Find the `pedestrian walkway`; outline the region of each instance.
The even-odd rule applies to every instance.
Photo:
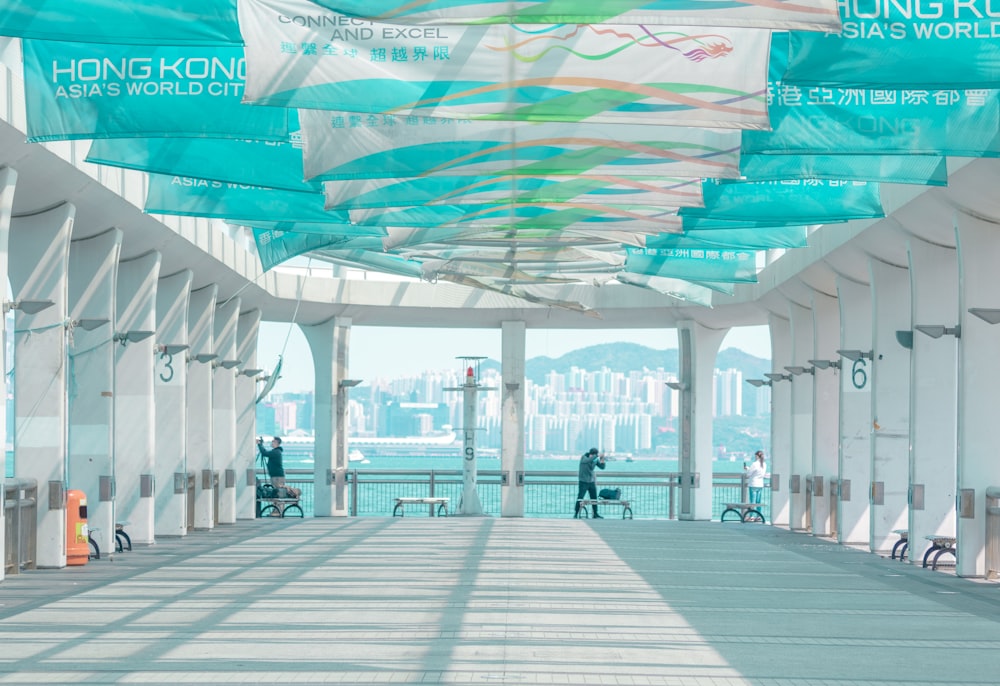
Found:
[[[256,520],[165,541],[77,568],[29,572],[0,581],[0,684],[108,683],[423,684],[538,684],[730,686],[1000,684],[1000,584],[969,581],[768,526],[713,522],[414,517],[399,518]]]

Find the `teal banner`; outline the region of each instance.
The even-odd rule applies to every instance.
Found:
[[[776,35],[772,41],[770,69],[769,106],[772,128],[771,132],[743,131],[742,153],[829,155],[915,155],[977,157],[997,157],[1000,153],[1000,91],[985,89],[959,90],[872,90],[836,87],[801,87],[781,81],[787,62],[787,41]]]
[[[800,248],[807,246],[808,226],[790,226],[788,227],[771,227],[764,229],[726,229],[695,231],[688,231],[677,235],[663,234],[647,237],[645,247],[660,249],[670,248],[755,250]]]
[[[327,249],[346,249],[360,241],[368,240],[349,235],[332,235],[302,234],[267,228],[254,228],[253,233],[262,268],[266,271],[292,258]]]
[[[786,84],[815,85],[823,87],[959,90],[979,88],[1000,89],[1000,9],[990,0],[936,0],[932,2],[899,2],[883,0],[853,0],[840,3],[843,26],[842,33],[791,33],[789,63],[784,79]]]
[[[236,0],[93,0],[5,0],[0,5],[0,35],[39,40],[121,44],[162,45],[242,45],[237,18]]]
[[[926,155],[813,155],[743,154],[740,159],[740,168],[743,175],[748,181],[773,181],[819,179],[853,181],[864,181],[934,186],[946,186],[948,179],[946,158]]]
[[[149,186],[145,208],[145,212],[157,214],[206,217],[230,220],[240,223],[251,223],[256,220],[271,220],[279,215],[284,221],[297,222],[337,223],[348,224],[349,219],[346,213],[325,211],[322,194],[270,189],[256,186],[232,184],[175,176],[154,174],[149,176]]]
[[[379,179],[329,182],[324,184],[328,209],[351,209],[401,207],[414,205],[469,204],[503,204],[511,202],[518,204],[586,203],[593,204],[641,204],[670,207],[703,205],[701,179],[609,176],[454,176],[432,175],[403,179]]]
[[[648,248],[644,249],[626,249],[627,256],[625,268],[626,272],[656,276],[662,276],[697,281],[711,281],[735,283],[742,282],[756,282],[756,256],[754,251],[706,249],[665,249]]]
[[[307,234],[315,234],[329,236],[359,238],[372,238],[376,241],[364,244],[367,249],[382,249],[386,231],[386,227],[366,226],[333,221],[319,222],[295,221],[282,221],[272,220],[232,221],[231,223],[248,226],[255,229]]]
[[[322,192],[322,183],[303,181],[301,144],[294,135],[291,141],[279,142],[215,139],[207,138],[136,138],[98,139],[93,142],[86,158],[88,162],[158,174],[163,174],[236,184],[305,192]]]
[[[26,40],[22,42],[28,139],[33,142],[71,139],[178,136],[283,141],[289,140],[289,111],[279,108],[241,105],[246,69],[241,47],[126,46]]]
[[[816,224],[857,219],[884,217],[878,183],[818,180],[773,182],[705,182],[703,187],[705,206],[701,208],[680,208],[680,216],[733,221],[774,222],[780,224]]]

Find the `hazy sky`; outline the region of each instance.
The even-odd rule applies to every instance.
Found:
[[[368,381],[377,377],[399,377],[418,374],[424,370],[463,369],[459,356],[480,356],[499,360],[501,356],[501,335],[499,330],[469,329],[425,329],[352,326],[349,359],[349,377]],[[257,366],[270,372],[284,350],[281,377],[273,390],[278,393],[312,390],[314,385],[311,353],[300,329],[293,324],[261,322]],[[526,331],[526,357],[559,357],[570,351],[602,343],[630,341],[658,350],[678,348],[675,329],[608,330],[602,331],[531,330]],[[737,328],[731,330],[721,347],[736,347],[756,356],[770,359],[771,353],[767,326]]]

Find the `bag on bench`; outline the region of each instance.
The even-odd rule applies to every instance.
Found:
[[[611,489],[604,488],[600,490],[598,495],[599,499],[612,500],[619,500],[621,495],[621,488]]]
[[[257,498],[261,498],[265,499],[278,497],[278,491],[271,483],[261,483],[257,485]]]

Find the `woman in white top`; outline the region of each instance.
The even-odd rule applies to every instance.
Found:
[[[763,451],[757,451],[755,454],[755,461],[749,466],[744,465],[749,491],[749,502],[758,504],[761,503],[762,490],[764,485],[764,479],[766,475],[766,470]]]

